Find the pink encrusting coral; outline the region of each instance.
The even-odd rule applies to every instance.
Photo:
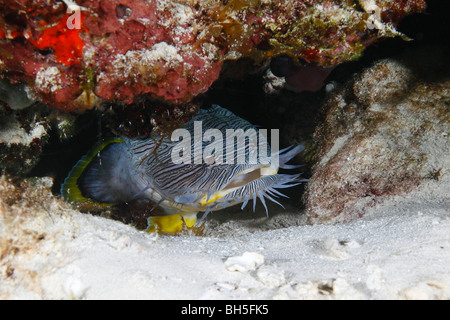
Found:
[[[224,61],[248,57],[259,63],[278,55],[286,54],[323,67],[329,67],[359,57],[366,46],[381,38],[400,35],[395,29],[396,24],[406,15],[425,10],[424,0],[361,0],[357,1],[323,0],[316,1],[304,0],[235,0],[221,1],[199,0],[63,0],[22,0],[14,1],[0,0],[0,73],[15,82],[26,82],[37,97],[45,103],[64,111],[82,110],[93,107],[101,101],[123,101],[131,104],[137,96],[145,94],[177,104],[184,103],[205,92],[219,76]]]

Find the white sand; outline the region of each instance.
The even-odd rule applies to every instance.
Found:
[[[215,213],[208,218],[207,236],[182,235],[178,236],[163,236],[141,232],[130,226],[111,220],[86,214],[55,205],[44,212],[24,227],[46,234],[45,239],[23,256],[15,255],[13,275],[0,283],[1,298],[38,299],[404,299],[450,299],[450,200],[448,184],[432,182],[407,197],[397,198],[375,208],[363,219],[344,225],[305,225],[302,214],[278,214],[269,219],[252,217],[248,212],[234,215]]]

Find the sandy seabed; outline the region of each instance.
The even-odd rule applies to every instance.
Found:
[[[450,192],[449,183],[431,181],[407,196],[392,199],[371,209],[365,217],[347,224],[333,225],[307,225],[304,215],[287,210],[268,218],[248,212],[236,212],[216,213],[208,217],[202,236],[188,234],[169,236],[145,233],[123,223],[73,210],[58,200],[19,225],[4,222],[1,226],[3,237],[8,232],[25,238],[34,233],[40,239],[26,245],[16,238],[16,252],[2,257],[0,289],[1,299],[450,299]]]

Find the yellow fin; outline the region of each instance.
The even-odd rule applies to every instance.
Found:
[[[228,193],[220,191],[213,194],[208,197],[208,195],[206,195],[198,202],[203,206],[205,206],[214,202],[220,199]]]
[[[193,213],[195,214],[187,214],[182,217],[185,224],[188,228],[190,228],[194,227],[197,221],[197,213]]]
[[[193,213],[189,214],[176,214],[164,216],[153,216],[148,218],[148,225],[147,232],[170,233],[178,233],[182,231],[185,226],[189,228],[193,227],[196,223],[197,219],[197,213]]]

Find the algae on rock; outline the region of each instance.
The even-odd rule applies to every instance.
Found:
[[[450,183],[450,143],[449,139],[450,123],[449,105],[450,97],[450,81],[448,77],[438,81],[424,80],[417,80],[413,71],[401,60],[387,59],[379,61],[356,77],[331,96],[325,106],[326,111],[324,120],[317,129],[314,136],[317,148],[313,173],[304,197],[310,222],[329,223],[348,222],[364,215],[367,209],[393,196],[405,194],[433,180],[444,179]]]

